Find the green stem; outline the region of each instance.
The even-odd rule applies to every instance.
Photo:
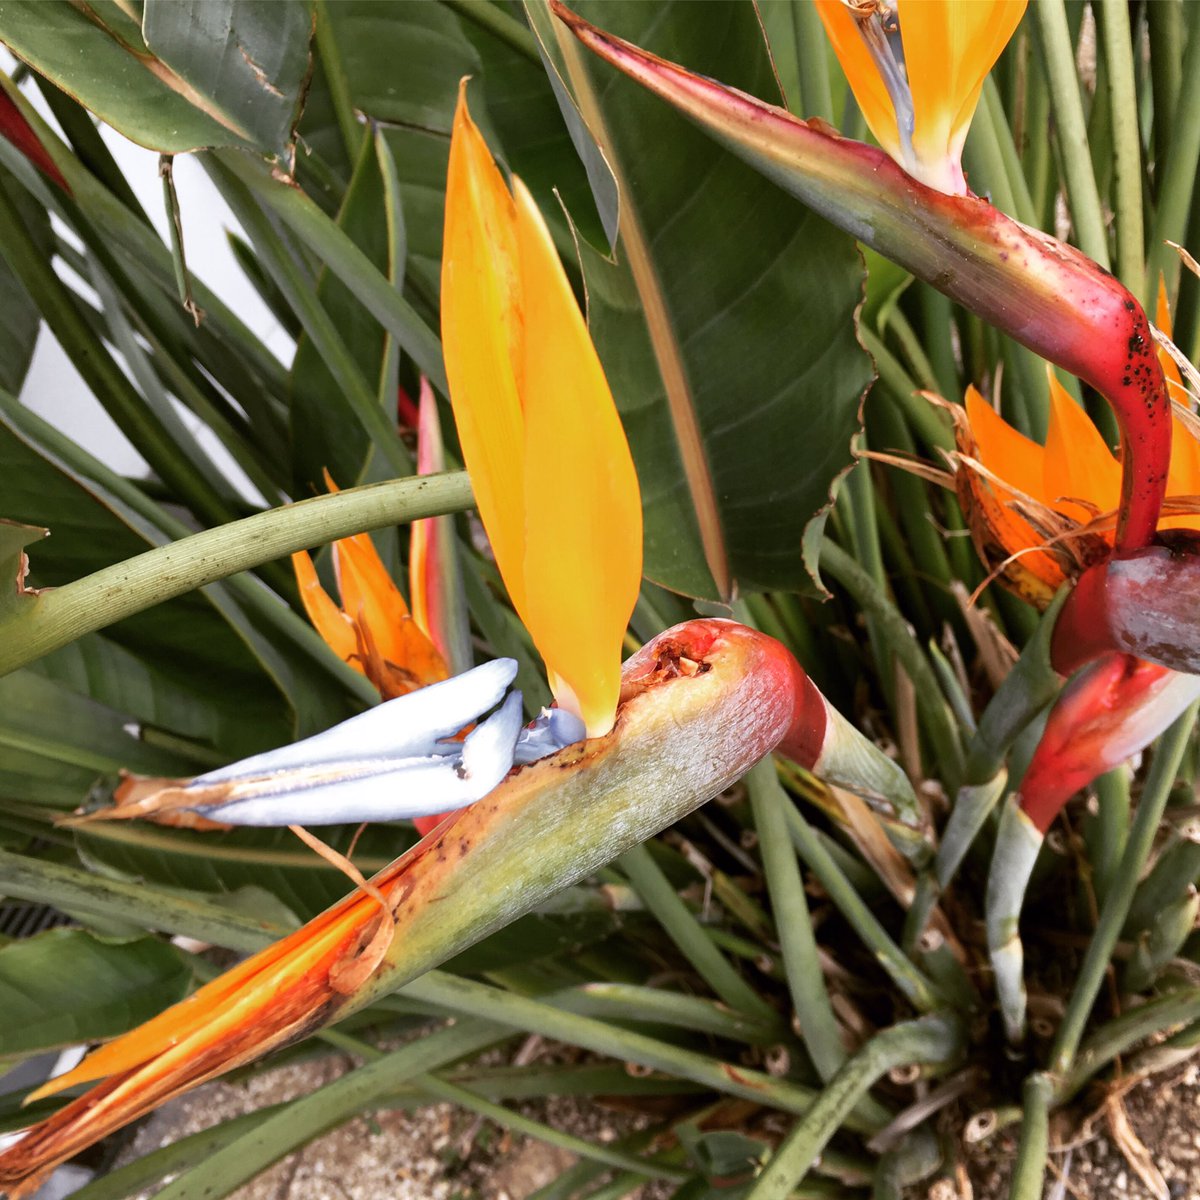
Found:
[[[1052,97],[1056,128],[1076,241],[1085,254],[1107,269],[1109,265],[1108,243],[1096,180],[1093,172],[1073,47],[1063,0],[1040,0],[1032,8],[1039,36],[1038,41]]]
[[[834,543],[827,541],[822,546],[820,565],[849,592],[861,609],[878,621],[891,649],[911,680],[920,699],[919,713],[947,786],[954,791],[962,781],[964,767],[963,754],[951,711],[942,694],[934,671],[904,619],[862,567]]]
[[[903,410],[906,419],[930,449],[953,450],[954,438],[949,423],[924,399],[915,395],[916,387],[901,364],[878,336],[863,325],[859,328],[859,338],[875,361],[881,383],[885,385]]]
[[[797,114],[803,118],[818,117],[832,124],[836,124],[830,82],[826,37],[814,4],[802,0],[791,5],[794,24],[796,51],[801,87],[801,111]]]
[[[1200,157],[1200,37],[1193,36],[1188,41],[1183,64],[1183,86],[1178,91],[1169,144],[1157,166],[1158,191],[1149,249],[1149,263],[1146,283],[1147,295],[1155,296],[1160,272],[1165,276],[1169,295],[1174,295],[1180,268],[1179,254],[1165,242],[1184,243]],[[1156,27],[1156,9],[1175,10],[1176,6],[1167,0],[1150,5],[1151,31]],[[1159,113],[1155,112],[1155,130],[1159,130]],[[1154,78],[1157,82],[1157,59]]]
[[[415,1076],[412,1082],[420,1090],[437,1099],[476,1113],[501,1127],[556,1147],[581,1158],[633,1173],[641,1183],[646,1177],[682,1182],[689,1177],[687,1172],[638,1158],[555,1129],[543,1123],[526,1117],[467,1088],[430,1074]]]
[[[1089,839],[1093,886],[1098,904],[1103,905],[1116,879],[1119,865],[1129,831],[1130,811],[1130,779],[1128,769],[1123,765],[1100,777],[1095,784],[1098,806],[1093,837]]]
[[[93,631],[183,593],[288,554],[366,530],[466,509],[473,504],[469,480],[462,472],[397,480],[348,490],[261,513],[156,548],[64,586],[32,596],[15,606],[0,627],[0,675],[12,670]]]
[[[952,1018],[934,1015],[891,1027],[876,1035],[852,1058],[846,1062],[782,1142],[746,1195],[746,1200],[786,1200],[842,1124],[846,1115],[882,1075],[893,1069],[915,1063],[941,1067],[950,1064],[962,1052],[963,1028]]]
[[[1200,988],[1191,987],[1168,992],[1132,1009],[1102,1026],[1085,1043],[1070,1071],[1058,1080],[1055,1097],[1056,1103],[1064,1103],[1077,1093],[1100,1069],[1135,1045],[1169,1029],[1187,1025],[1200,1017]]]
[[[801,1037],[822,1079],[828,1081],[847,1058],[824,979],[800,870],[789,839],[786,814],[791,802],[779,782],[773,762],[768,758],[752,769],[746,777],[763,867],[793,1006],[799,1021]]]
[[[1152,92],[1153,96],[1153,134],[1155,154],[1155,171],[1160,201],[1163,164],[1169,159],[1175,138],[1182,130],[1176,123],[1176,108],[1181,92],[1181,55],[1187,39],[1183,18],[1183,0],[1157,0],[1145,7],[1149,36]],[[1182,127],[1185,137],[1188,131],[1186,122]]]
[[[193,534],[189,528],[146,496],[143,490],[117,474],[15,399],[0,391],[0,416],[36,447],[57,457],[71,471],[115,498],[165,537],[184,539]],[[344,689],[368,705],[376,702],[379,694],[363,675],[335,656],[308,621],[277,599],[255,579],[246,575],[230,577],[223,585],[246,613],[250,614],[266,628],[277,630]]]
[[[163,1200],[201,1200],[205,1197],[224,1196],[280,1158],[361,1111],[385,1106],[388,1097],[414,1078],[481,1050],[506,1038],[508,1031],[500,1023],[481,1020],[462,1022],[427,1035],[384,1056],[287,1105],[275,1115],[209,1157],[202,1165],[173,1181],[157,1194]]]
[[[1049,1149],[1049,1107],[1052,1094],[1051,1079],[1041,1072],[1028,1076],[1023,1092],[1024,1110],[1020,1138],[1009,1195],[1011,1200],[1041,1200]]]
[[[920,1011],[929,1012],[943,1000],[934,986],[903,953],[901,949],[889,935],[873,911],[855,890],[795,804],[791,802],[784,809],[789,835],[800,856],[816,877],[834,905],[909,1001]]]
[[[639,845],[624,854],[618,864],[634,889],[674,943],[716,994],[735,1010],[766,1019],[773,1015],[773,1010],[737,972],[715,947],[696,918],[686,906],[651,856],[645,845]]]
[[[729,1094],[792,1113],[803,1114],[815,1100],[815,1092],[796,1083],[730,1064],[606,1022],[576,1015],[543,1000],[532,999],[440,971],[432,971],[403,987],[402,995],[433,1004],[451,1012],[503,1022],[512,1027],[666,1073]],[[882,1106],[868,1099],[854,1106],[842,1124],[854,1132],[875,1131],[891,1118]]]
[[[1102,18],[1100,24],[1104,55],[1108,68],[1109,91],[1113,131],[1115,182],[1115,209],[1117,236],[1117,276],[1136,295],[1144,295],[1145,270],[1143,253],[1144,229],[1143,221],[1141,156],[1129,13],[1125,0],[1100,0]]]
[[[1071,1069],[1088,1016],[1104,981],[1111,958],[1152,845],[1196,719],[1198,704],[1193,703],[1162,737],[1158,745],[1114,883],[1104,903],[1096,929],[1082,963],[1050,1056],[1050,1069],[1057,1075],[1064,1075]]]

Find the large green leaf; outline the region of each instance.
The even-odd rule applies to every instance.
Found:
[[[41,324],[41,315],[31,301],[27,291],[5,259],[0,255],[0,388],[19,394],[31,362]],[[0,180],[14,198],[25,225],[49,256],[51,243],[49,213],[30,196],[10,183],[11,176],[5,171],[0,173]]]
[[[182,998],[191,980],[191,969],[172,946],[152,938],[110,944],[80,930],[56,929],[0,948],[0,1039],[0,1056],[23,1055],[117,1036]]]
[[[582,246],[591,327],[630,437],[643,491],[646,519],[646,574],[677,591],[714,598],[749,589],[804,587],[815,567],[801,553],[805,530],[828,507],[833,482],[850,464],[859,403],[871,376],[870,361],[855,338],[854,311],[862,298],[863,270],[853,241],[803,209],[640,88],[568,43],[563,68],[615,171],[623,207],[616,263]],[[753,7],[736,4],[645,6],[594,0],[581,6],[587,18],[659,54],[754,94],[779,99],[770,62]],[[542,43],[558,54],[548,11],[531,7]]]
[[[98,776],[116,774],[122,767],[150,774],[186,774],[188,760],[142,742],[125,714],[24,669],[0,677],[0,788],[10,794],[37,799],[22,784],[22,777],[31,774],[40,779],[52,778],[72,793],[71,802],[79,803]],[[45,760],[45,766],[35,766],[24,758],[25,771],[15,772],[15,753]]]
[[[130,139],[153,150],[174,153],[210,146],[253,146],[249,130],[227,123],[227,116],[214,107],[206,107],[182,78],[150,53],[136,24],[114,4],[73,4],[68,0],[0,0],[0,39],[17,56]]]
[[[23,524],[0,516],[0,613],[18,606],[24,593],[27,559],[25,548],[39,542],[48,535],[49,531],[43,527]]]
[[[457,18],[441,4],[412,4],[397,0],[338,0],[327,7],[336,43],[341,53],[354,106],[377,120],[449,134],[459,80],[480,70],[481,59],[463,34]]]
[[[300,112],[309,66],[309,42],[312,29],[311,6],[303,0],[144,0],[143,33],[149,50],[191,87],[206,111],[224,126],[239,133],[246,140],[289,164],[294,156],[294,128]]]

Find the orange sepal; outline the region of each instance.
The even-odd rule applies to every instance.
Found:
[[[901,143],[893,103],[873,58],[858,30],[854,16],[843,0],[814,0],[816,10],[869,129],[887,153],[896,161],[902,161]]]
[[[1044,461],[1043,493],[1047,502],[1058,511],[1084,524],[1098,515],[1117,510],[1121,496],[1121,466],[1082,406],[1074,401],[1058,381],[1051,369],[1047,367],[1050,386],[1050,409]]]
[[[1038,503],[1040,496],[1026,489],[1035,483],[1043,448],[1025,438],[1001,419],[973,386],[967,390],[965,411],[949,405],[955,419],[956,445],[960,458],[955,474],[955,487],[978,553],[986,565],[998,574],[1007,587],[1037,607],[1044,609],[1066,577],[1065,569],[1055,554],[1039,549],[1048,539],[1014,508],[1021,500],[1021,493]],[[971,465],[970,460],[980,463],[984,472]],[[1015,474],[1026,486],[1019,486],[1011,475]]]
[[[448,175],[442,282],[442,331],[450,393],[462,450],[498,566],[516,610],[545,661],[551,686],[561,706],[583,718],[589,736],[599,736],[611,729],[617,702],[622,638],[640,586],[642,525],[639,487],[620,421],[580,310],[538,209],[519,179],[511,196],[468,110],[463,85],[455,116]]]
[[[292,562],[302,602],[310,621],[321,637],[337,656],[362,673],[366,673],[358,657],[358,646],[352,622],[337,606],[322,586],[309,553],[304,550],[292,554]]]
[[[913,151],[923,170],[918,177],[943,190],[960,190],[962,148],[987,75],[1019,25],[1027,0],[897,0],[907,77],[911,88],[914,114]]]

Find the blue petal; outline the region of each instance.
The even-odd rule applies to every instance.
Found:
[[[538,717],[526,729],[522,730],[517,742],[515,760],[520,765],[529,764],[585,739],[586,727],[580,718],[560,708],[542,709]]]

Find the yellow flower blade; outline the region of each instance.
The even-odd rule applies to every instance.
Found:
[[[961,155],[969,125],[977,106],[985,78],[1017,28],[1026,7],[1026,0],[897,0],[907,75],[913,99],[914,123],[912,142],[917,161],[932,175],[922,174],[923,181],[946,190],[960,191],[953,174],[961,181]]]
[[[519,614],[524,611],[524,427],[514,370],[514,349],[520,339],[520,306],[513,202],[485,142],[467,111],[464,79],[454,119],[447,183],[441,298],[443,352],[461,449],[473,484],[477,506],[507,588]]]
[[[602,368],[548,230],[528,190],[519,179],[514,181],[525,334],[519,369],[525,418],[526,478],[525,616],[561,702],[576,708],[592,737],[611,729],[619,697],[622,639],[640,587],[642,560],[642,515],[638,483],[623,429]]]
[[[591,737],[611,729],[618,698],[622,637],[636,598],[641,572],[641,505],[633,463],[600,364],[549,234],[528,192],[515,180],[516,200],[510,195],[468,110],[461,89],[451,146],[443,256],[442,309],[443,344],[456,425],[481,516],[514,606],[543,658],[557,700],[582,718]]]
[[[1051,403],[1045,452],[1043,494],[1050,506],[1082,523],[1087,523],[1097,514],[1115,510],[1121,501],[1121,467],[1083,407],[1075,402],[1048,367]],[[1091,507],[1068,501],[1085,499]]]
[[[887,153],[896,161],[903,162],[901,142],[893,103],[869,50],[858,29],[856,20],[844,0],[815,0],[818,14],[868,127]]]

